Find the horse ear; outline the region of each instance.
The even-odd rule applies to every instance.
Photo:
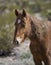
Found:
[[[15,9],[15,15],[18,16],[18,11],[19,10]]]
[[[22,13],[23,17],[27,16],[26,15],[26,12],[24,8]]]

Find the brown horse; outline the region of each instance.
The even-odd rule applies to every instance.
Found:
[[[49,21],[45,21],[47,22],[39,20],[38,19],[34,17],[35,18],[32,17],[27,13],[26,12],[23,8],[23,11],[21,12],[16,9],[15,12],[16,17],[15,28],[14,39],[14,43],[17,43],[15,44],[20,45],[18,44],[22,42],[28,37],[29,38],[31,42],[30,45],[30,49],[33,56],[34,62],[35,60],[35,65],[42,65],[42,61],[43,61],[45,65],[51,65],[51,22]]]

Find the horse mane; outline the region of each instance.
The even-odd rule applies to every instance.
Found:
[[[39,40],[40,41],[44,40],[45,38],[46,40],[47,34],[47,28],[48,28],[45,21],[42,21],[38,19],[35,17],[30,16],[31,23],[32,31],[32,36],[35,36],[35,38]],[[34,34],[35,35],[33,35],[33,34]]]

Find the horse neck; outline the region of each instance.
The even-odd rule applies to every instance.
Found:
[[[31,18],[30,17],[31,23],[30,21],[31,27],[31,34],[29,36],[31,37],[29,37],[31,41],[35,41],[39,42],[39,39],[36,33],[37,29],[36,28],[36,21],[35,21]]]

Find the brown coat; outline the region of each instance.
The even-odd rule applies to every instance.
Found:
[[[30,45],[30,49],[33,56],[34,62],[35,60],[35,65],[42,65],[42,61],[43,61],[45,65],[51,65],[51,22],[49,21],[42,21],[38,19],[35,17],[34,18],[32,17],[28,14],[27,14],[25,10],[23,8],[23,12],[21,14],[19,11],[15,10],[15,12],[17,19],[16,17],[15,28],[15,32],[14,36],[15,34],[14,39],[14,43],[16,41],[18,43],[17,37],[20,36],[18,37],[22,37],[23,41],[27,36],[29,38],[31,42]],[[19,21],[18,22],[18,20],[19,20]]]
[[[37,65],[39,64],[39,61],[44,61],[45,65],[51,65],[51,22],[50,21],[41,21],[34,17],[33,19],[33,23],[31,27],[32,27],[32,30],[33,32],[32,32],[32,36],[30,36],[30,39],[31,39],[30,49],[32,54],[33,54],[34,61],[37,63]],[[33,31],[34,29],[35,28],[35,31]],[[34,28],[33,26],[35,26]],[[41,65],[41,62],[40,65]],[[40,60],[38,61],[38,60]],[[34,24],[34,25],[33,24]],[[35,36],[35,37],[34,36]]]

